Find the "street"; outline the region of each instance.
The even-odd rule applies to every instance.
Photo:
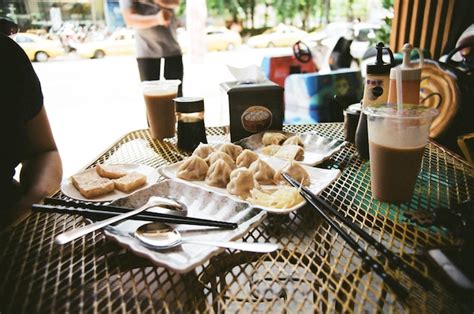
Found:
[[[62,159],[65,178],[73,174],[90,162],[117,139],[132,130],[146,128],[145,108],[141,92],[136,62],[134,56],[108,57],[101,59],[81,59],[73,54],[62,58],[53,59],[43,63],[32,63],[41,81],[44,97],[44,102]],[[235,80],[225,65],[242,67],[254,64],[260,66],[263,56],[268,55],[291,54],[291,48],[252,49],[242,45],[238,50],[208,53],[201,64],[191,63],[189,55],[184,55],[184,96],[199,96],[205,98],[205,126],[216,126],[225,124],[228,118],[222,104],[226,96],[220,89],[219,83]]]

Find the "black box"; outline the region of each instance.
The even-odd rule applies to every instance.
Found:
[[[221,87],[228,97],[229,118],[231,141],[234,142],[251,135],[268,129],[281,131],[284,119],[284,102],[283,93],[284,89],[271,81],[265,81],[260,83],[230,82],[220,83]]]

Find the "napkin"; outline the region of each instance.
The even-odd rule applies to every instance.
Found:
[[[256,65],[251,65],[243,68],[239,68],[228,65],[229,66],[227,66],[229,70],[234,77],[236,81],[248,83],[256,83],[263,82],[265,79],[265,75],[261,68]]]

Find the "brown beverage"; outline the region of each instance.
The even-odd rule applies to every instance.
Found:
[[[170,92],[172,93],[156,94],[144,94],[145,103],[146,103],[147,116],[151,134],[153,138],[160,139],[173,137],[175,134],[175,126],[176,122],[175,111],[175,107],[173,99],[177,97],[177,92]]]
[[[418,174],[420,169],[422,156],[423,156],[424,146],[411,148],[394,148],[380,145],[371,141],[369,146],[370,150],[370,159],[372,192],[374,197],[381,201],[393,203],[400,203],[408,201],[411,199]]]

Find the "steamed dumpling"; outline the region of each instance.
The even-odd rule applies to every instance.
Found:
[[[297,145],[301,147],[304,147],[304,144],[302,140],[298,135],[295,135],[290,137],[284,141],[283,145]]]
[[[231,143],[225,143],[218,149],[221,151],[229,155],[235,161],[242,151],[243,150],[242,147]]]
[[[288,137],[284,134],[277,132],[267,132],[263,135],[262,140],[263,145],[267,146],[268,145],[281,145],[287,138]]]
[[[253,174],[256,181],[261,184],[274,184],[274,182],[275,170],[264,161],[260,159],[254,162],[250,165],[249,169]]]
[[[202,159],[206,159],[211,153],[215,151],[215,150],[212,146],[208,144],[200,143],[199,145],[194,151],[192,155],[195,155],[201,157]]]
[[[254,152],[248,149],[244,149],[241,154],[237,157],[236,162],[237,167],[243,167],[248,168],[250,165],[251,164],[259,158],[257,154]]]
[[[230,194],[237,195],[240,197],[245,197],[249,195],[251,190],[258,185],[253,176],[253,173],[249,170],[245,168],[241,167],[236,169],[231,172],[230,177],[230,181],[227,186],[227,190]]]
[[[191,156],[184,161],[179,167],[177,171],[177,177],[186,180],[203,180],[206,176],[208,170],[208,166],[206,162],[201,158],[197,156]]]
[[[263,154],[271,156],[275,155],[282,146],[273,144],[271,145],[269,145],[262,148],[261,150]]]
[[[236,168],[235,167],[235,163],[233,159],[227,154],[223,152],[219,151],[216,151],[212,153],[206,159],[206,161],[210,167],[211,166],[218,160],[222,160],[226,162],[230,167],[232,169]]]
[[[230,179],[230,174],[232,170],[226,162],[221,159],[217,160],[210,166],[205,179],[205,183],[212,186],[219,187],[226,187]]]
[[[282,171],[287,173],[297,181],[305,186],[309,186],[311,183],[310,177],[307,171],[298,163],[294,161],[290,161],[286,166],[275,173],[274,180],[277,182],[286,182],[286,181],[281,175]]]

